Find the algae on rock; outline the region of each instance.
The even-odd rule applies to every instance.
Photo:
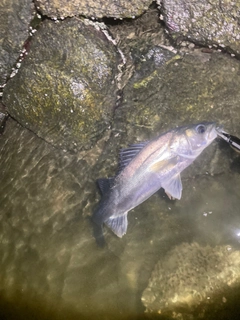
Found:
[[[111,123],[116,98],[115,94],[117,87],[115,78],[120,57],[114,45],[108,40],[102,32],[76,18],[72,18],[59,23],[55,23],[51,21],[44,21],[30,44],[30,50],[17,75],[7,83],[3,95],[3,101],[7,107],[10,115],[23,125],[31,130],[48,142],[63,149],[74,151],[90,148],[102,135]]]

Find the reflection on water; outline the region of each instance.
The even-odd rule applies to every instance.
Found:
[[[0,312],[1,318],[18,319],[85,319],[95,318],[112,319],[139,319],[148,317],[141,302],[141,296],[157,263],[165,258],[169,252],[183,243],[197,243],[201,246],[231,246],[233,250],[240,250],[240,217],[239,213],[240,201],[239,193],[240,187],[239,167],[236,160],[234,169],[213,176],[204,174],[192,178],[191,171],[183,179],[183,196],[181,201],[169,201],[162,192],[156,194],[129,214],[129,226],[127,235],[120,239],[114,236],[109,230],[105,230],[105,235],[108,245],[105,249],[98,248],[92,236],[92,229],[88,217],[97,201],[95,181],[103,172],[99,172],[103,164],[97,160],[101,152],[100,145],[83,157],[79,155],[69,155],[53,148],[10,120],[4,135],[0,137],[0,160],[1,164],[0,179],[0,203],[1,209],[0,242],[0,285],[1,289]],[[214,310],[218,319],[225,319],[226,309],[234,317],[238,306],[233,306],[239,293],[237,286],[229,295],[227,302],[219,304]],[[116,158],[114,151],[105,162],[109,176],[114,168],[110,165]],[[207,310],[207,319],[216,319],[216,315]],[[236,278],[240,280],[240,270]]]

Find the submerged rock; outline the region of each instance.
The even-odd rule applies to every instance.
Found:
[[[209,308],[213,308],[213,304],[220,305],[227,302],[229,293],[238,285],[240,285],[240,252],[232,250],[232,248],[227,246],[218,246],[214,247],[206,246],[202,246],[196,243],[189,244],[183,243],[175,248],[167,254],[165,258],[160,260],[156,265],[150,279],[147,287],[144,291],[142,297],[142,301],[146,308],[147,312],[161,314],[170,315],[174,318],[181,319],[190,319],[183,314],[193,313],[196,319],[202,316]],[[201,305],[200,314],[197,314],[199,304]]]
[[[87,17],[94,18],[110,17],[121,18],[133,18],[141,14],[146,11],[152,2],[151,0],[136,0],[132,1],[116,0],[108,0],[106,1],[102,0],[92,1],[94,0],[89,1],[73,0],[75,1],[61,0],[54,0],[50,1],[40,0],[35,0],[36,5],[38,10],[40,10],[43,14],[48,16],[52,18],[58,18],[71,16],[78,15],[83,15]]]
[[[240,29],[239,25],[240,13],[240,1],[216,1],[210,2],[206,0],[202,1],[194,0],[183,0],[179,1],[171,0],[164,0],[162,1],[158,0],[157,2],[162,4],[163,18],[173,38],[175,39],[183,36],[192,41],[202,45],[208,45],[227,49],[227,50],[240,56]]]
[[[90,148],[103,134],[110,125],[115,104],[117,87],[115,78],[117,74],[117,67],[120,60],[120,56],[115,47],[106,37],[104,33],[76,18],[72,18],[59,23],[45,20],[30,44],[30,50],[16,76],[7,83],[3,93],[3,100],[11,116],[23,125],[54,146],[73,151]]]
[[[33,15],[34,9],[32,2],[32,0],[9,0],[7,1],[1,1],[0,6],[0,86],[3,86],[10,75],[11,71],[19,56],[21,50],[25,42],[29,35],[28,32],[29,25]]]

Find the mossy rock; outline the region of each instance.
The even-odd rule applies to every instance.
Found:
[[[30,44],[30,50],[25,58],[17,75],[7,83],[3,95],[3,101],[12,117],[25,127],[29,129],[48,142],[63,149],[74,151],[90,148],[103,134],[110,125],[115,104],[117,86],[115,80],[119,59],[119,55],[115,47],[105,36],[102,32],[76,18],[57,23],[50,21],[44,21]]]

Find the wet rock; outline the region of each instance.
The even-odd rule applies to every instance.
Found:
[[[151,0],[136,0],[132,1],[114,0],[83,1],[79,0],[75,0],[70,2],[66,0],[57,0],[51,1],[39,0],[35,0],[36,5],[38,10],[40,10],[43,14],[48,16],[52,18],[70,17],[76,15],[83,15],[87,17],[94,18],[110,17],[121,18],[133,18],[141,14],[146,11],[152,2]]]
[[[104,132],[111,124],[113,111],[115,106],[117,85],[116,86],[117,66],[120,61],[120,57],[114,45],[105,37],[104,33],[76,18],[72,18],[59,23],[48,21],[43,23],[30,44],[30,50],[16,76],[7,83],[3,93],[3,100],[11,116],[23,125],[54,146],[73,151],[90,148],[102,136]]]
[[[203,1],[200,2],[196,0],[192,1],[180,0],[182,1],[166,0],[157,2],[162,4],[163,18],[170,32],[171,36],[175,39],[179,37],[183,37],[201,45],[219,47],[227,50],[230,52],[240,56],[240,31],[239,22],[240,14],[239,16],[240,5],[239,1],[213,1],[215,2]]]
[[[141,16],[133,20],[127,19],[112,25],[108,25],[110,31],[117,43],[118,48],[123,52],[126,61],[125,66],[121,79],[121,89],[126,85],[133,74],[136,66],[135,63],[135,58],[138,62],[144,56],[142,52],[149,50],[153,47],[162,46],[170,48],[170,42],[166,37],[165,28],[159,21],[159,10],[155,6],[151,6],[147,12]]]
[[[5,127],[7,119],[8,119],[8,115],[3,104],[0,101],[0,136],[4,131]]]
[[[8,1],[1,1],[0,6],[0,72],[0,86],[3,86],[10,75],[13,67],[17,60],[19,56],[21,50],[23,46],[29,35],[28,32],[29,25],[33,15],[34,10],[33,5],[31,0],[10,0]]]
[[[240,283],[240,252],[232,250],[229,246],[218,246],[214,247],[206,246],[202,246],[196,243],[189,244],[183,243],[175,248],[166,255],[166,257],[157,263],[151,276],[148,286],[144,291],[142,297],[142,301],[148,312],[157,314],[168,315],[174,318],[181,319],[192,319],[193,315],[197,319],[203,317],[205,312],[212,308],[214,304],[221,306],[227,302],[229,293],[237,287]]]

